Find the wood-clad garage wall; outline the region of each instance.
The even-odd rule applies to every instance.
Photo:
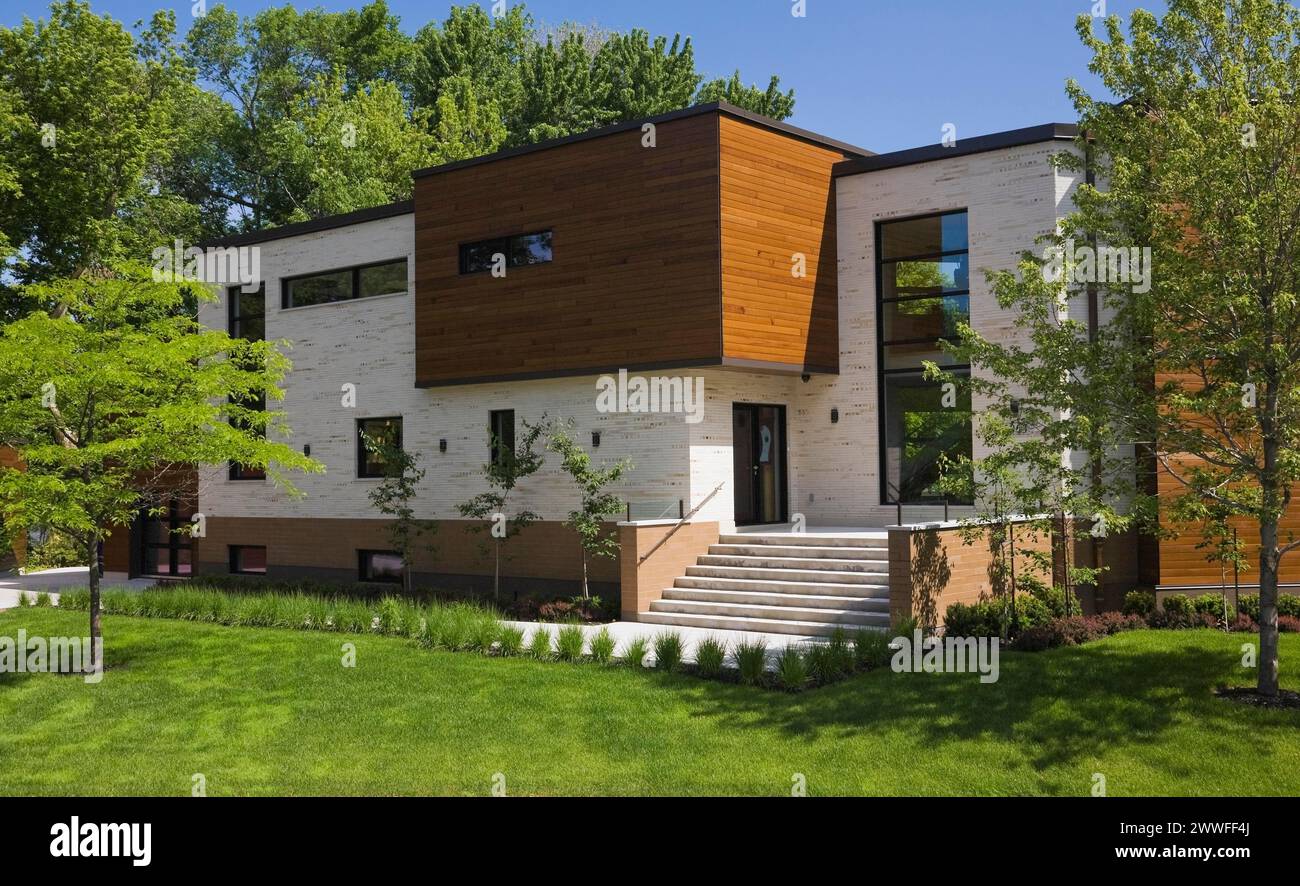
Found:
[[[654,148],[642,147],[642,131],[635,129],[421,177],[415,182],[417,385],[426,386],[494,378],[568,374],[628,367],[717,364],[721,357],[719,247],[718,114],[705,114],[659,123]],[[485,273],[460,276],[458,258],[461,243],[552,229],[554,262],[510,270],[502,280]]]
[[[838,371],[837,274],[834,187],[831,178],[832,164],[845,158],[845,154],[723,114],[720,119],[721,137],[723,321],[724,356],[734,360],[779,364],[817,371]],[[792,275],[792,257],[796,252],[807,256],[806,277]]]

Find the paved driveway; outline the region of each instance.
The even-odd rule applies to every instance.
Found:
[[[25,575],[13,573],[0,573],[0,610],[16,606],[18,591],[39,592],[44,591],[56,595],[59,590],[83,588],[88,585],[89,570],[85,567],[46,570]],[[105,578],[102,587],[118,587],[141,588],[151,586],[154,582],[148,579],[123,579]]]

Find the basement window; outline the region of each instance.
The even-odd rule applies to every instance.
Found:
[[[367,582],[401,583],[404,567],[403,559],[399,553],[393,551],[361,550],[358,553],[359,567],[359,581]]]

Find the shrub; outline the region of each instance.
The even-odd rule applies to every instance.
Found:
[[[34,604],[35,607],[44,608],[48,608],[51,604],[51,598],[48,592],[41,591],[36,594]]]
[[[809,679],[809,668],[806,662],[804,654],[793,644],[783,649],[777,659],[776,666],[776,675],[778,683],[783,689],[793,692],[801,691]]]
[[[974,604],[954,603],[948,606],[944,621],[946,634],[967,637],[998,636],[1002,635],[1002,613],[1000,607],[995,607],[991,601],[981,601]],[[912,633],[899,631],[898,634],[910,637]]]
[[[855,666],[861,669],[871,669],[885,665],[892,656],[892,651],[889,646],[890,638],[885,632],[868,629],[858,629],[853,635],[853,651]]]
[[[1284,615],[1278,616],[1278,626],[1279,632],[1292,633],[1300,633],[1300,619],[1294,616]]]
[[[556,653],[559,660],[572,662],[582,660],[585,644],[585,636],[580,625],[574,623],[565,625],[559,628],[556,639]]]
[[[1142,590],[1132,590],[1125,595],[1122,612],[1128,615],[1146,616],[1155,611],[1156,605],[1155,596],[1153,592]]]
[[[545,628],[539,626],[532,635],[528,647],[529,656],[538,660],[549,660],[552,656],[552,649],[550,632]]]
[[[683,656],[683,642],[680,635],[676,632],[666,632],[657,635],[654,641],[655,664],[656,668],[671,672],[679,669]]]
[[[502,625],[498,636],[499,650],[502,656],[517,656],[523,651],[524,630],[518,627],[507,625]]]
[[[1055,619],[1046,624],[1025,629],[1015,640],[1015,648],[1022,651],[1033,652],[1064,646],[1072,646],[1096,640],[1123,631],[1139,629],[1147,626],[1147,621],[1139,615],[1110,612],[1095,616],[1071,616],[1067,618]]]
[[[762,682],[766,670],[767,656],[767,644],[764,640],[740,641],[733,651],[733,657],[739,674],[740,682],[746,685],[757,685]]]
[[[1300,595],[1290,594],[1279,594],[1277,608],[1279,616],[1300,617]],[[1249,615],[1258,622],[1260,615],[1259,594],[1241,595],[1239,606],[1239,610]]]
[[[615,640],[607,628],[603,627],[590,639],[590,653],[594,662],[601,664],[607,664],[612,660],[615,648]]]
[[[90,595],[88,589],[80,589],[61,593],[59,604],[59,608],[77,611],[89,610],[89,599]]]
[[[1029,596],[1046,606],[1052,617],[1066,617],[1066,598],[1064,590],[1058,586],[1035,583],[1029,587]]]
[[[806,665],[810,676],[817,685],[826,685],[838,681],[851,672],[853,660],[852,652],[849,648],[847,642],[833,635],[827,643],[810,645],[805,652]]]
[[[1165,597],[1163,604],[1163,608],[1166,614],[1173,616],[1190,616],[1193,611],[1190,599],[1185,594],[1172,594]]]
[[[23,590],[18,590],[16,598],[16,608],[24,608],[27,604],[27,595]]]
[[[1254,633],[1258,631],[1258,625],[1253,618],[1246,614],[1239,612],[1236,617],[1228,626],[1228,630],[1234,632]]]
[[[1218,619],[1223,617],[1225,610],[1225,602],[1223,594],[1206,594],[1198,596],[1191,601],[1192,611],[1197,614],[1209,614]]]
[[[494,616],[480,614],[471,623],[468,641],[469,648],[475,649],[485,654],[492,654],[494,645],[499,641],[502,625]]]
[[[633,667],[639,668],[644,666],[645,659],[649,651],[649,644],[645,637],[637,637],[628,642],[624,650],[623,660],[627,664]]]
[[[726,644],[710,636],[700,641],[696,649],[696,668],[699,675],[706,678],[716,678],[722,674],[726,658]]]

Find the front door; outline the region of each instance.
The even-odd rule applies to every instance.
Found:
[[[784,523],[787,519],[787,497],[785,427],[785,408],[781,406],[733,403],[733,453],[735,508],[736,524]]]

